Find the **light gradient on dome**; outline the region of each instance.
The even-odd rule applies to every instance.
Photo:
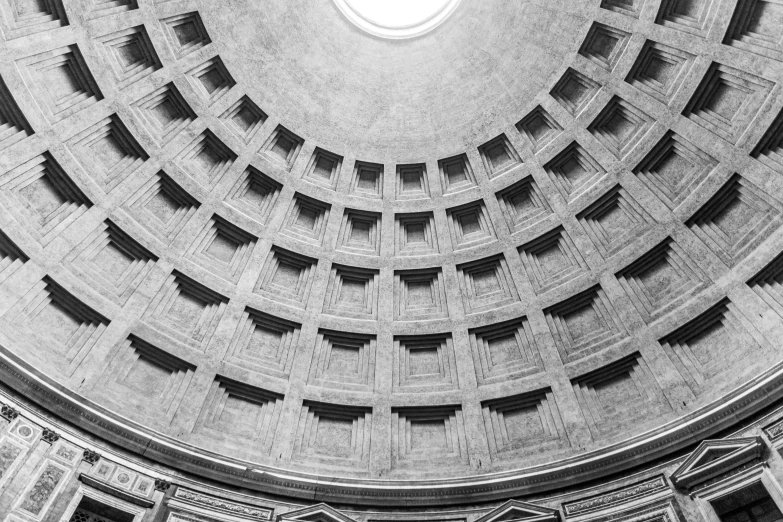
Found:
[[[783,430],[783,3],[779,0],[463,0],[441,27],[419,37],[393,40],[374,36],[358,28],[329,0],[0,0],[0,522],[726,522],[745,509],[764,510],[764,522],[783,520]],[[424,3],[388,25],[435,19],[457,3]],[[379,21],[381,4],[364,4],[366,18]],[[96,502],[136,515],[117,517]]]

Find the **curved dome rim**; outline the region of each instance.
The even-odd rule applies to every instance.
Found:
[[[506,497],[542,493],[595,480],[663,458],[763,411],[768,406],[783,399],[783,362],[699,409],[646,432],[588,453],[541,465],[480,475],[421,480],[363,478],[311,473],[274,467],[237,459],[173,439],[63,388],[0,345],[0,373],[6,386],[15,391],[37,391],[25,397],[62,419],[84,429],[101,428],[90,430],[97,437],[162,464],[168,464],[186,474],[193,474],[225,483],[239,483],[251,489],[296,498],[310,498],[316,488],[323,501],[387,507],[412,504],[423,506],[458,505],[467,494],[476,502],[491,501]],[[57,400],[42,402],[43,397]],[[0,396],[7,394],[0,389]]]
[[[448,0],[432,14],[413,24],[398,26],[385,25],[369,18],[361,13],[349,0],[333,0],[341,13],[351,22],[365,32],[377,37],[395,40],[413,38],[424,35],[435,29],[447,20],[459,6],[462,0]]]

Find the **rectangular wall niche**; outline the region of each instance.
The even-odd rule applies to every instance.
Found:
[[[227,146],[210,130],[206,129],[178,154],[176,161],[186,172],[200,184],[208,188],[213,188],[236,160],[238,156]]]
[[[753,277],[747,283],[754,292],[758,295],[783,318],[783,253],[775,258]]]
[[[490,384],[504,382],[525,377],[543,371],[543,364],[535,336],[526,317],[521,318],[471,329],[469,333],[471,348],[477,380],[480,386]]]
[[[522,455],[541,452],[554,449],[569,441],[551,388],[542,389],[503,398],[488,400],[481,403],[485,429],[490,449],[490,454],[493,459],[501,459],[509,455]]]
[[[529,280],[536,294],[541,294],[549,291],[577,278],[588,271],[587,264],[564,227],[560,226],[523,245],[518,248],[521,260]]]
[[[644,4],[645,0],[602,0],[600,7],[602,8],[636,18],[639,18],[641,10]]]
[[[226,197],[226,201],[250,217],[262,224],[266,225],[282,189],[283,185],[252,166],[248,166],[243,175],[239,178]]]
[[[195,262],[215,274],[233,283],[237,283],[245,268],[254,248],[258,237],[240,228],[221,216],[214,214],[197,235],[186,252]]]
[[[256,134],[268,117],[265,112],[258,107],[246,94],[233,104],[221,114],[220,118],[224,124],[242,139],[247,144]]]
[[[300,254],[277,247],[272,247],[266,259],[254,291],[263,294],[268,294],[274,300],[282,300],[293,306],[304,309],[307,305],[311,288],[315,275],[314,269],[317,263],[317,259]]]
[[[626,78],[626,82],[636,87],[661,102],[668,105],[677,93],[695,60],[695,55],[668,45],[651,40],[647,40],[638,55],[633,67]]]
[[[381,241],[381,213],[350,209],[345,209],[337,241],[337,249],[359,254],[376,256],[380,255]]]
[[[540,105],[539,105],[516,124],[518,131],[527,137],[535,153],[539,152],[556,138],[563,131],[563,127]]]
[[[727,266],[732,267],[746,257],[779,227],[783,218],[783,204],[739,174],[735,174],[685,223]]]
[[[210,44],[211,40],[204,26],[199,13],[194,11],[165,18],[160,20],[163,26],[165,32],[177,58],[180,58]]]
[[[171,422],[185,395],[196,370],[196,366],[169,353],[134,335],[130,335],[115,350],[112,358],[100,379],[93,388],[93,393],[100,396],[100,401],[108,400],[121,409],[128,408],[139,418],[147,418],[159,425],[166,425]]]
[[[67,370],[72,370],[79,364],[95,345],[111,321],[82,301],[47,275],[32,287],[3,317],[47,346],[46,353],[55,354],[68,365]],[[61,369],[65,374],[69,373],[66,369]],[[55,364],[55,360],[50,360],[50,364]]]
[[[298,155],[304,142],[304,140],[279,124],[265,143],[261,150],[266,156],[284,168],[290,170]]]
[[[783,15],[783,5],[775,0],[749,0],[737,4],[729,27],[722,43],[781,61],[783,57]]]
[[[598,251],[604,258],[608,259],[636,241],[654,226],[655,222],[649,214],[622,185],[617,184],[582,211],[576,216]]]
[[[372,408],[331,404],[305,400],[302,405],[293,450],[294,460],[303,460],[310,464],[317,463],[327,466],[341,468],[368,469],[371,441]]]
[[[552,181],[566,201],[571,202],[590,188],[606,173],[602,166],[575,140],[544,166]]]
[[[32,128],[20,109],[18,104],[7,87],[3,79],[0,76],[0,148],[6,148],[34,133]]]
[[[2,25],[5,38],[9,40],[43,31],[52,31],[60,27],[70,25],[63,5],[62,0],[44,0],[27,3],[24,8],[18,5],[17,0],[8,2],[2,17]]]
[[[132,135],[118,115],[114,114],[89,127],[69,140],[68,145],[80,162],[95,181],[105,192],[109,192],[124,180],[129,178],[149,157],[138,142]]]
[[[467,444],[461,405],[444,405],[429,407],[392,408],[392,467],[403,469],[414,469],[426,466],[466,466],[468,462]]]
[[[186,72],[186,75],[195,89],[206,99],[209,104],[213,104],[230,90],[236,83],[219,56],[214,57]]]
[[[672,131],[668,131],[635,169],[634,174],[671,209],[675,209],[693,193],[696,188],[708,178],[718,164],[717,160],[707,154],[687,140]]]
[[[184,98],[174,83],[170,82],[135,101],[131,103],[131,107],[138,116],[146,129],[158,143],[161,146],[165,145],[182,130],[198,117]]]
[[[331,209],[331,204],[311,198],[297,192],[291,203],[281,228],[281,232],[300,240],[320,245],[322,243]]]
[[[346,390],[373,391],[375,382],[376,339],[374,335],[339,332],[321,329],[319,330],[309,373],[308,384]]]
[[[24,58],[17,62],[28,88],[37,100],[46,118],[52,123],[58,122],[104,98],[88,67],[77,45],[74,44]]]
[[[483,200],[469,203],[447,209],[446,212],[454,250],[471,248],[494,241],[497,237]]]
[[[144,313],[143,320],[165,331],[179,341],[202,352],[206,349],[228,304],[228,298],[175,270],[167,279]]]
[[[518,301],[519,297],[505,258],[503,253],[490,257],[459,265],[456,267],[462,295],[463,305],[466,313],[476,313],[499,308]]]
[[[97,0],[92,3],[90,11],[90,18],[97,18],[111,15],[127,11],[138,9],[138,0]]]
[[[549,204],[532,176],[528,176],[495,194],[511,233],[515,233],[526,229],[541,221],[553,213]]]
[[[475,177],[466,154],[462,154],[445,159],[439,160],[438,163],[441,179],[443,194],[450,194],[462,191],[470,188],[476,185]]]
[[[308,165],[305,170],[304,177],[307,181],[335,190],[336,189],[343,160],[343,157],[320,148],[316,147],[312,157]]]
[[[224,360],[241,368],[284,379],[288,379],[295,351],[298,345],[301,328],[301,324],[274,316],[246,306],[229,346]]]
[[[395,254],[402,256],[418,256],[439,253],[438,241],[433,212],[422,212],[418,213],[395,214]]]
[[[565,110],[574,117],[577,117],[595,97],[602,85],[583,74],[571,68],[569,68],[550,92],[551,96],[562,105]]]
[[[521,158],[504,133],[488,141],[479,147],[479,152],[482,158],[487,173],[490,179],[498,177],[522,163]]]
[[[568,363],[604,349],[626,338],[627,334],[617,312],[599,284],[544,310],[545,316],[563,362]]]
[[[638,144],[654,124],[654,120],[649,115],[618,96],[614,96],[590,125],[588,129],[604,146],[618,158],[623,158]]]
[[[339,265],[333,265],[330,272],[323,309],[323,313],[360,319],[376,319],[378,312],[379,270]]]
[[[571,380],[580,408],[593,436],[604,436],[622,433],[629,429],[638,429],[651,422],[659,425],[667,418],[671,411],[670,405],[644,359],[637,352]]]
[[[630,39],[630,33],[598,22],[594,22],[580,48],[579,54],[599,65],[603,68],[611,71],[617,65]]]
[[[680,245],[668,237],[615,275],[630,297],[645,322],[649,323],[663,316],[682,304],[691,296],[708,286],[709,280],[700,267]]]
[[[759,369],[755,364],[735,364],[761,354],[762,348],[751,333],[753,328],[729,299],[723,299],[693,319],[659,340],[661,345],[696,395],[709,394],[733,388],[742,379],[751,378],[738,373],[737,368]]]
[[[661,4],[655,20],[655,23],[699,36],[705,37],[709,28],[711,20],[714,18],[716,11],[715,5],[719,3],[712,0],[663,0]]]
[[[106,220],[65,257],[63,263],[105,297],[107,297],[122,307],[137,289],[159,258],[148,250],[111,220]]]
[[[459,389],[453,342],[450,334],[435,334],[433,335],[407,336],[395,336],[394,343],[393,390],[397,392],[410,393],[422,393],[432,391]]]
[[[350,188],[350,193],[363,197],[377,199],[383,198],[383,183],[384,165],[362,161],[356,161],[354,167]]]
[[[778,172],[783,172],[783,110],[781,110],[762,138],[759,143],[754,149],[751,155],[772,169]]]
[[[162,170],[153,176],[123,205],[134,218],[145,228],[165,244],[171,243],[200,206],[200,202]]]
[[[18,268],[29,260],[29,257],[0,229],[0,282],[4,281],[14,273]]]
[[[238,440],[234,443],[247,449],[247,442],[252,441],[253,448],[263,453],[269,453],[278,424],[285,396],[218,375],[211,385],[197,422],[196,432],[215,432],[231,436],[231,440],[221,437],[222,441],[242,439],[245,443]]]
[[[7,202],[18,211],[19,215],[28,217],[20,222],[23,227],[44,246],[91,208],[93,204],[49,152],[45,152],[14,168],[0,177],[0,188],[11,200]]]
[[[143,25],[138,26],[108,34],[98,40],[104,45],[104,54],[115,75],[119,88],[124,88],[151,74],[162,67],[161,63],[147,32]]]
[[[448,317],[448,310],[442,270],[438,268],[401,271],[395,271],[394,304],[394,316],[395,320],[421,321],[426,320],[443,319]]]
[[[682,114],[701,126],[735,144],[748,128],[770,95],[774,82],[715,62],[710,67]]]
[[[421,199],[430,198],[430,192],[428,176],[425,164],[421,163],[419,164],[412,164],[398,165],[396,171],[396,199],[400,200]]]

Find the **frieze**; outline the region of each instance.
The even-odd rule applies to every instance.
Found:
[[[579,501],[564,504],[563,508],[567,516],[572,516],[596,511],[601,509],[630,501],[634,499],[670,489],[662,475],[650,480],[606,494]]]
[[[776,441],[782,437],[783,437],[783,419],[781,419],[763,429],[766,434],[771,441]]]
[[[261,520],[270,520],[272,513],[271,509],[258,508],[239,504],[222,499],[206,495],[182,488],[178,488],[174,496],[179,499],[187,501],[194,504],[230,513],[231,514]]]
[[[68,462],[72,462],[75,461],[78,455],[78,452],[75,448],[61,444],[55,452],[56,456]]]
[[[783,395],[783,364],[770,370],[761,382],[745,390],[740,390],[734,394],[735,399],[711,410],[694,412],[679,420],[679,425],[668,430],[666,434],[647,434],[646,438],[628,439],[626,448],[609,454],[595,454],[587,461],[575,461],[569,466],[554,471],[541,466],[506,472],[498,480],[488,483],[479,478],[451,487],[429,487],[412,483],[406,488],[387,488],[381,483],[365,484],[349,479],[326,483],[306,473],[291,472],[284,476],[278,476],[276,470],[268,470],[256,465],[250,469],[240,461],[234,461],[224,455],[212,455],[212,459],[198,457],[181,450],[176,441],[158,441],[139,434],[138,426],[127,426],[109,414],[105,419],[79,407],[74,400],[55,392],[42,385],[33,374],[23,375],[8,366],[7,359],[0,362],[0,371],[5,368],[11,369],[7,373],[19,379],[8,379],[8,385],[32,392],[29,396],[38,400],[40,404],[62,404],[65,410],[76,412],[76,422],[87,430],[104,427],[110,432],[118,434],[124,440],[116,441],[131,450],[139,450],[133,442],[141,442],[147,450],[168,457],[162,460],[177,468],[213,476],[217,471],[227,483],[235,483],[234,478],[239,478],[244,486],[292,496],[310,498],[315,490],[324,501],[337,502],[349,500],[363,504],[380,505],[398,505],[407,503],[450,504],[459,496],[470,495],[488,501],[545,491],[562,483],[575,484],[627,468],[629,462],[639,463],[662,456],[719,430],[725,427],[727,418],[734,422],[739,418],[744,418]]]
[[[658,502],[638,508],[628,510],[627,512],[614,512],[595,518],[591,518],[589,522],[681,522],[671,498],[663,502]]]

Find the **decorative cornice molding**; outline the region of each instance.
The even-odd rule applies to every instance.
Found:
[[[241,517],[257,520],[270,520],[274,510],[245,505],[179,487],[174,494],[174,498],[184,501],[190,504]]]
[[[333,522],[356,522],[353,518],[349,517],[338,510],[325,503],[320,503],[315,505],[309,506],[301,509],[288,512],[277,516],[277,522],[287,521],[312,520],[315,515],[322,515],[322,517]]]
[[[477,502],[486,502],[532,494],[574,485],[622,471],[664,456],[693,444],[732,425],[783,398],[783,363],[777,365],[719,400],[647,433],[589,453],[545,465],[471,477],[425,481],[400,481],[314,475],[253,464],[193,446],[127,420],[56,384],[0,345],[0,379],[11,389],[19,390],[25,397],[57,414],[61,418],[113,443],[176,469],[271,494],[359,505],[390,506],[456,505],[468,497]]]
[[[110,484],[89,475],[82,473],[79,476],[79,480],[87,485],[128,502],[148,509],[156,504],[151,500],[116,487]]]
[[[769,439],[774,442],[783,437],[783,419],[781,419],[763,428]]]
[[[733,472],[745,466],[759,462],[766,448],[763,441],[759,436],[751,438],[708,440],[702,441],[681,466],[671,474],[670,479],[676,487],[688,491]],[[709,458],[711,452],[718,455],[714,458]]]
[[[582,500],[567,503],[563,505],[563,509],[566,515],[571,517],[597,511],[620,504],[626,503],[661,492],[666,492],[671,491],[664,477],[661,475],[652,479],[617,490]]]
[[[674,506],[673,497],[661,501],[657,501],[637,507],[632,508],[625,511],[616,511],[592,518],[588,518],[589,522],[682,522]]]
[[[509,500],[497,508],[476,520],[475,522],[493,522],[497,520],[506,520],[540,522],[554,522],[560,520],[560,514],[558,510],[516,500]]]

